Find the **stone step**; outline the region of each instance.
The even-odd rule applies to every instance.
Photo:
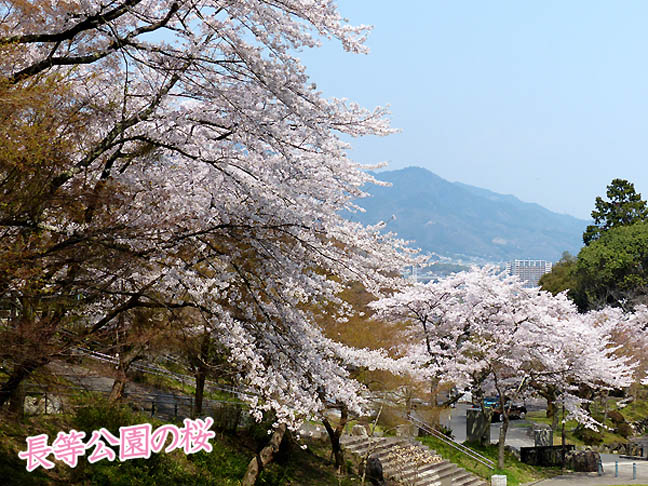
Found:
[[[489,486],[487,482],[486,482],[481,478],[475,476],[470,480],[463,483],[462,482],[462,486]]]
[[[395,462],[399,457],[394,455],[393,447],[388,447],[390,448],[385,448],[378,451],[370,455],[380,459],[383,464],[390,464]]]
[[[490,483],[485,481],[484,479],[479,477],[475,476],[472,481],[464,483],[464,486],[490,486]]]
[[[480,478],[475,478],[470,482],[466,483],[465,482],[463,486],[489,486],[489,484],[482,479]]]
[[[425,473],[413,476],[409,480],[410,484],[414,486],[440,485],[444,478],[452,478],[455,473],[456,475],[456,466],[455,466],[449,470],[444,470],[440,473],[436,471],[429,471]]]
[[[467,473],[461,478],[453,478],[453,486],[487,486],[487,485],[482,478],[478,477],[471,473]]]
[[[465,471],[454,464],[451,465],[454,467],[450,467],[441,471],[435,477],[426,478],[426,480],[429,479],[429,484],[447,484],[449,483],[454,484],[455,478]],[[428,484],[427,482],[422,484]]]
[[[443,484],[450,484],[453,486],[462,486],[471,485],[473,482],[478,484],[485,482],[480,478],[451,463],[453,465],[435,474],[429,474],[421,476],[413,482],[413,486],[439,486]]]
[[[392,449],[398,447],[402,447],[406,446],[411,443],[403,439],[390,438],[377,441],[358,443],[351,445],[351,449],[355,451],[363,450],[365,453],[368,449],[374,452],[381,451],[387,449]]]
[[[410,482],[416,479],[424,477],[435,477],[449,464],[446,460],[446,464],[441,463],[433,464],[429,464],[418,468],[414,465],[411,464],[400,469],[397,467],[393,467],[387,468],[387,472],[392,478],[400,480],[403,482]]]
[[[405,464],[410,464],[414,467],[423,468],[429,466],[437,467],[442,461],[436,462],[431,460],[433,456],[431,455],[421,458],[417,460],[410,457],[409,459],[403,459],[401,455],[396,452],[392,449],[388,449],[382,451],[374,456],[379,458],[385,467],[400,466],[402,467]]]
[[[393,437],[389,436],[385,437],[377,437],[357,436],[353,436],[343,435],[340,439],[340,443],[343,445],[350,445],[359,443],[376,442],[385,442],[401,440],[406,440],[399,437]]]
[[[404,454],[406,456],[404,460],[409,460],[409,462],[415,465],[423,466],[428,464],[435,465],[439,464],[445,461],[433,451],[421,449],[410,443],[401,445],[402,449],[393,448],[389,450],[389,454],[386,456],[392,456],[394,460],[402,458]],[[435,460],[435,458],[440,458],[440,461]]]
[[[455,464],[443,459],[442,461],[423,465],[417,467],[417,464],[410,464],[398,470],[390,467],[386,470],[392,475],[394,479],[399,479],[403,482],[408,483],[425,484],[437,481],[443,477],[455,475],[459,470]]]
[[[400,475],[400,478],[404,480],[409,481],[416,477],[416,476],[423,477],[433,476],[437,477],[445,473],[450,470],[453,471],[456,469],[456,465],[448,461],[443,460],[445,461],[434,464],[431,464],[423,468],[418,469],[414,467],[406,473]]]
[[[356,443],[349,445],[345,445],[344,448],[354,454],[361,456],[367,455],[368,450],[370,456],[379,454],[384,451],[388,451],[402,444],[398,441],[385,440],[383,441],[368,441]]]
[[[390,437],[343,436],[340,441],[341,445],[345,451],[357,457],[361,458],[373,456],[379,458],[383,467],[383,472],[386,479],[392,479],[408,486],[488,486],[484,480],[446,460],[430,463],[426,463],[426,458],[431,458],[437,455],[435,451],[426,446],[411,441],[404,438]],[[414,457],[409,461],[398,461],[402,457],[397,454],[408,454],[408,452],[420,457],[417,461]],[[406,449],[399,452],[399,448]]]
[[[347,443],[340,443],[341,447],[347,450],[355,451],[357,450],[364,449],[378,445],[381,442],[375,441],[370,441],[364,440],[366,441],[355,441]]]

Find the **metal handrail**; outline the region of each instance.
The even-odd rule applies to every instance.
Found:
[[[80,391],[101,393],[104,394],[109,394],[109,390],[82,386],[58,385],[53,387],[39,384],[27,383],[25,393],[30,396],[42,394],[61,395],[75,395]],[[158,403],[168,404],[179,403],[183,401],[192,401],[194,397],[181,394],[168,393],[155,391],[149,392],[125,392],[123,396],[133,398],[134,400],[143,402],[154,401]],[[220,403],[235,405],[239,405],[247,407],[248,403],[241,401],[203,398],[203,403],[208,406],[209,404]]]
[[[195,377],[178,373],[172,372],[164,368],[148,363],[134,363],[130,366],[136,370],[140,371],[147,374],[170,377],[182,382],[187,381],[195,383]],[[240,396],[259,396],[259,394],[251,390],[240,387],[228,386],[221,385],[214,381],[207,379],[204,381],[213,389],[229,393]],[[107,362],[113,364],[119,364],[118,358],[110,355],[84,348],[79,347],[75,350],[82,355],[97,360]]]
[[[407,417],[412,423],[446,444],[456,449],[462,453],[479,462],[490,469],[495,469],[495,462],[489,459],[470,448],[463,445],[436,430],[428,424],[415,417],[410,414]]]

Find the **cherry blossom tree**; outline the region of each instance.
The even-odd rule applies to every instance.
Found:
[[[471,386],[481,392],[495,392],[499,396],[502,420],[499,441],[499,467],[503,466],[505,441],[509,425],[509,410],[514,399],[529,393],[552,393],[554,398],[560,397],[571,416],[588,426],[596,426],[595,421],[582,409],[583,400],[577,393],[579,384],[595,388],[619,388],[629,385],[633,371],[627,358],[616,356],[609,325],[599,322],[594,315],[582,316],[564,294],[554,296],[537,288],[527,289],[517,279],[503,275],[495,268],[487,267],[453,275],[434,283],[418,284],[372,304],[378,316],[398,320],[408,320],[411,324],[410,352],[414,361],[427,368],[430,376],[460,386]]]
[[[613,341],[618,348],[617,354],[626,356],[632,359],[637,365],[635,377],[639,384],[647,384],[648,368],[648,307],[640,303],[631,311],[624,311],[620,308],[607,307],[595,312],[590,313],[594,319],[607,327],[612,336]]]
[[[1,256],[13,270],[0,276],[0,294],[50,349],[18,359],[0,390],[0,405],[33,371],[70,346],[108,326],[129,309],[156,309],[170,314],[189,307],[200,316],[194,327],[198,333],[207,328],[237,370],[240,380],[259,393],[249,402],[256,414],[273,409],[279,423],[292,423],[325,409],[325,400],[343,403],[357,413],[363,406],[360,384],[349,378],[348,364],[401,371],[405,368],[382,352],[352,349],[324,336],[312,322],[313,312],[341,301],[336,296],[349,282],[359,281],[371,292],[399,286],[394,276],[414,260],[409,250],[378,227],[366,228],[340,218],[341,210],[358,210],[353,201],[363,196],[362,185],[377,182],[346,156],[347,145],[338,136],[385,135],[391,132],[382,109],[368,111],[347,100],[325,99],[308,78],[295,53],[316,46],[320,37],[336,38],[348,52],[363,53],[367,26],[348,26],[329,0],[242,1],[196,0],[43,1],[3,3],[0,7],[0,45],[12,54],[0,57],[0,83],[12,90],[24,89],[52,75],[63,81],[67,91],[57,99],[84,120],[79,132],[68,133],[64,117],[54,130],[66,144],[59,164],[33,171],[10,189],[16,194],[38,180],[39,204],[30,212],[10,212],[0,207]],[[0,182],[16,171],[16,164],[1,155]],[[14,250],[31,238],[30,251],[18,256]],[[27,314],[22,303],[30,298],[36,312]],[[75,200],[74,211],[59,202]]]

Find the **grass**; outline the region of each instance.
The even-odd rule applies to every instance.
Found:
[[[624,407],[617,410],[625,417],[626,421],[632,422],[636,422],[648,418],[648,400],[644,399],[637,399]]]
[[[169,454],[154,454],[148,459],[109,462],[104,460],[91,465],[81,456],[78,467],[72,469],[57,461],[56,467],[51,470],[38,469],[29,474],[25,469],[25,462],[17,457],[18,452],[25,449],[25,440],[27,436],[47,433],[51,442],[59,431],[82,430],[87,432],[86,440],[92,431],[104,427],[119,436],[118,426],[149,422],[155,428],[163,423],[158,420],[134,412],[127,406],[114,406],[107,403],[99,396],[90,394],[81,394],[76,398],[78,407],[71,414],[30,417],[20,422],[11,422],[0,414],[0,483],[9,486],[84,486],[88,485],[107,486],[152,486],[162,484],[172,484],[178,486],[239,486],[250,459],[268,439],[265,426],[259,426],[233,436],[219,432],[211,442],[214,451],[187,455],[178,449]],[[257,482],[260,486],[350,486],[359,482],[353,476],[337,477],[332,466],[325,458],[328,452],[324,446],[320,456],[308,450],[304,450],[288,439],[283,444],[273,463],[266,468]]]
[[[188,396],[194,396],[195,392],[195,387],[176,378],[170,375],[157,374],[131,370],[129,373],[129,379],[134,383],[146,385],[154,388]],[[222,390],[210,390],[210,385],[206,383],[204,391],[204,400],[230,401],[234,402],[241,401],[235,396]],[[112,367],[89,358],[84,358],[82,361],[84,367],[94,370],[103,375],[110,376]],[[182,368],[178,365],[170,366],[174,363],[165,363],[163,367],[171,371],[190,376],[190,371]]]
[[[584,442],[574,435],[574,430],[578,424],[576,421],[570,420],[565,423],[565,432],[566,444],[570,444],[578,446],[583,446]],[[552,422],[552,418],[547,418],[545,409],[540,411],[531,411],[526,414],[526,419],[532,422],[551,426]],[[554,435],[554,445],[561,445],[561,433],[557,431]]]
[[[641,399],[636,400],[624,407],[620,408],[617,407],[618,399],[610,398],[608,402],[608,412],[615,410],[621,413],[627,422],[637,422],[648,418],[648,401]],[[615,425],[609,418],[604,422],[605,428],[600,428],[599,433],[603,444],[626,443],[628,439],[615,432]],[[590,445],[586,443],[574,433],[578,423],[572,420],[566,422],[565,428],[566,442],[577,446]],[[527,419],[533,422],[551,425],[551,419],[547,418],[545,409],[540,411],[532,411],[527,414]],[[596,401],[591,404],[591,412],[593,417],[598,421],[602,421],[604,414],[602,405]],[[554,435],[554,444],[558,445],[562,442],[559,432]]]
[[[520,462],[511,454],[507,452],[505,455],[505,466],[503,470],[498,469],[492,470],[481,463],[469,457],[450,446],[433,437],[428,436],[417,438],[420,442],[434,450],[445,459],[449,460],[466,470],[487,480],[494,474],[507,475],[507,485],[514,486],[539,480],[556,475],[557,470],[550,468],[537,468]],[[480,454],[492,460],[497,464],[497,458],[498,450],[496,445],[482,446],[474,444],[466,444]]]
[[[572,444],[576,446],[582,446],[587,445],[584,441],[575,434],[575,430],[578,424],[576,421],[568,420],[565,425],[565,432],[566,444]],[[612,431],[612,423],[607,420],[606,425],[611,428],[607,429],[602,429],[599,431],[602,438],[602,443],[605,444],[620,443],[627,442],[627,439],[620,435],[616,434]],[[545,411],[534,411],[527,414],[527,419],[535,423],[540,423],[548,425],[551,425],[551,419],[545,417]],[[554,445],[561,445],[561,434],[560,429],[554,435]]]

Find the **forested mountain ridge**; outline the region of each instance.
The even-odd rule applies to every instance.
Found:
[[[358,202],[367,212],[348,215],[350,219],[368,224],[374,224],[381,220],[387,222],[387,228],[426,252],[433,252],[450,258],[469,260],[501,261],[519,258],[558,260],[565,249],[576,255],[582,244],[582,234],[589,221],[553,212],[537,204],[524,202],[511,195],[503,195],[484,189],[456,182],[450,182],[423,168],[409,167],[401,170],[379,172],[374,175],[380,180],[391,183],[391,187],[371,186],[366,189],[372,195]]]

